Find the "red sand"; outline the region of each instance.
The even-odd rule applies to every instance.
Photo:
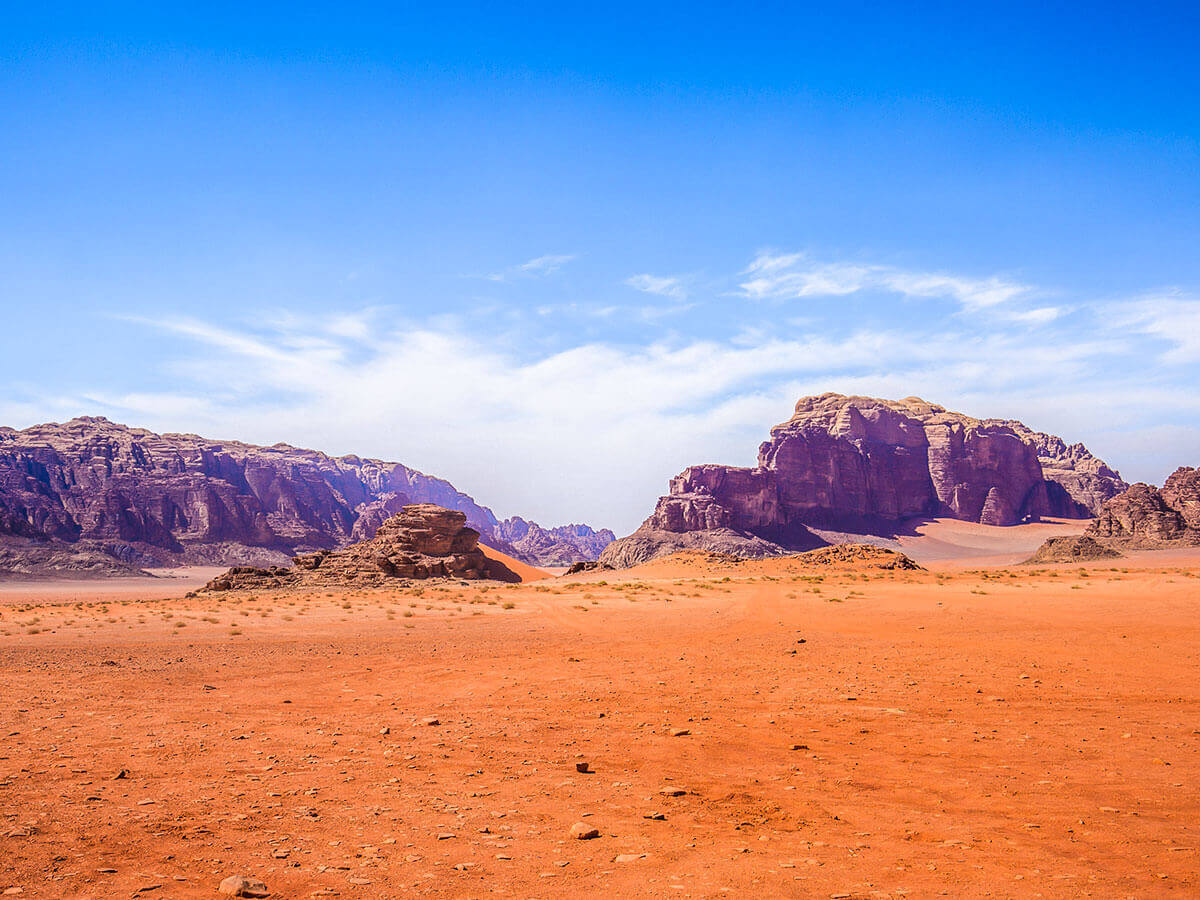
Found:
[[[517,585],[425,586],[418,591],[316,591],[164,600],[161,582],[132,593],[95,592],[93,606],[68,603],[88,590],[51,585],[0,604],[0,845],[0,891],[20,887],[23,897],[210,897],[229,873],[262,878],[277,897],[550,896],[971,897],[1193,897],[1200,893],[1200,679],[1200,557],[1152,554],[1137,564],[919,572],[785,572],[776,564],[721,574],[676,568]],[[577,820],[601,831],[594,841],[569,837]]]
[[[522,583],[541,580],[552,577],[552,573],[548,571],[523,562],[513,557],[484,544],[479,544],[480,548],[487,557],[503,564],[518,577]]]

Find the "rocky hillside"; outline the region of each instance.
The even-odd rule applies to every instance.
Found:
[[[970,417],[915,398],[895,401],[827,394],[799,400],[792,419],[773,428],[753,469],[708,464],[690,467],[671,481],[669,491],[638,531],[606,548],[600,560],[613,565],[626,565],[679,549],[703,547],[710,535],[726,553],[737,544],[747,556],[762,556],[764,540],[782,550],[806,549],[825,543],[818,530],[870,535],[891,532],[906,519],[943,516],[992,525],[1013,525],[1047,515],[1086,517],[1127,487],[1118,474],[1078,444],[1069,445],[1057,437],[1032,431],[1018,422]]]
[[[354,456],[336,457],[283,444],[264,447],[181,434],[161,435],[91,416],[22,430],[0,427],[0,535],[12,547],[36,544],[70,554],[72,547],[98,548],[124,563],[140,566],[198,563],[276,563],[301,552],[336,548],[373,537],[381,523],[410,503],[430,503],[461,511],[486,542],[523,561],[552,565],[595,557],[613,534],[577,525],[548,530],[519,518],[500,521],[489,509],[444,481],[399,464]]]
[[[615,539],[615,534],[606,528],[596,532],[588,525],[572,524],[547,529],[519,517],[513,517],[500,522],[492,528],[491,534],[498,542],[498,549],[513,548],[513,554],[524,561],[550,566],[568,566],[580,560],[595,560],[607,545]]]
[[[1200,546],[1200,469],[1182,466],[1172,474],[1161,489],[1142,483],[1136,484],[1104,504],[1085,534],[1110,547],[1137,549],[1154,549],[1178,546]]]

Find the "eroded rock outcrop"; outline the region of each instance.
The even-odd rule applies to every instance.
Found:
[[[1120,558],[1122,554],[1117,551],[1102,544],[1089,535],[1052,537],[1046,540],[1024,564],[1032,564],[1075,563]]]
[[[480,532],[467,526],[465,513],[429,504],[412,504],[405,507],[380,525],[373,538],[338,550],[323,550],[295,557],[293,567],[234,567],[208,584],[206,589],[215,591],[248,588],[306,585],[378,585],[401,579],[456,578],[519,581],[519,577],[501,563],[487,557],[479,546]]]
[[[1108,546],[1135,549],[1153,549],[1177,546],[1200,546],[1200,470],[1184,466],[1169,477],[1161,490],[1144,483],[1139,483],[1106,502],[1085,534]]]
[[[888,533],[908,518],[944,516],[991,525],[1013,525],[1053,514],[1088,514],[1125,486],[1118,475],[1084,449],[1009,421],[976,419],[912,397],[899,401],[826,394],[799,400],[792,418],[772,429],[754,468],[708,465],[691,466],[671,481],[670,490],[638,531],[606,547],[599,559],[612,565],[627,565],[680,549],[707,549],[738,553],[715,545],[744,542],[752,555],[808,549],[824,542],[817,532]],[[758,543],[775,544],[774,552]]]
[[[162,435],[85,416],[62,424],[41,425],[21,431],[0,427],[0,541],[19,551],[21,538],[43,543],[91,541],[113,549],[122,561],[141,566],[246,562],[259,566],[285,562],[298,552],[336,548],[372,537],[383,522],[407,504],[427,502],[464,512],[469,523],[500,549],[523,560],[539,564],[540,543],[531,542],[524,552],[500,537],[501,524],[494,513],[445,481],[398,464],[353,456],[335,457],[283,444],[264,447],[181,434]],[[607,534],[578,525],[555,530],[547,564],[595,557]]]

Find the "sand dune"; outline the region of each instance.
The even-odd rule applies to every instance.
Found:
[[[479,547],[488,558],[501,563],[518,576],[522,583],[534,581],[552,577],[552,572],[525,563],[511,556],[480,542]]]
[[[1003,527],[991,526],[945,518],[940,518],[912,524],[915,535],[902,535],[896,539],[896,546],[921,564],[966,565],[986,564],[1005,565],[1023,561],[1049,537],[1081,534],[1091,520],[1046,518],[1036,523]]]

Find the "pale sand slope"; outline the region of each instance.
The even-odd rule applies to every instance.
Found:
[[[83,579],[52,579],[37,581],[7,580],[0,581],[0,605],[18,604],[29,601],[46,603],[53,597],[58,602],[72,602],[99,598],[116,599],[123,597],[172,597],[200,588],[214,577],[226,571],[227,567],[198,566],[196,567],[160,568],[145,570],[155,577],[126,577]]]
[[[1039,522],[1023,525],[1001,527],[984,525],[945,518],[924,521],[915,525],[916,535],[901,535],[892,545],[923,565],[937,564],[939,568],[949,565],[1008,565],[1024,561],[1049,537],[1081,534],[1092,520],[1046,518]]]

